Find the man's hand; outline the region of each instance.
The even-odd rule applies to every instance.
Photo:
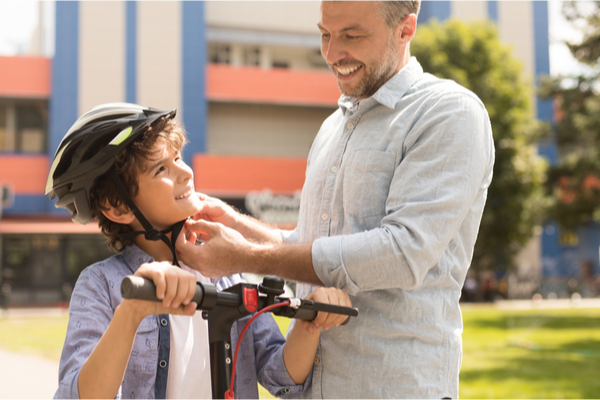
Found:
[[[318,302],[347,307],[351,307],[352,305],[348,294],[339,289],[330,287],[328,288],[319,288],[314,291],[308,296],[305,298]],[[318,312],[316,319],[311,322],[307,321],[296,321],[302,323],[303,327],[312,334],[321,328],[327,331],[331,328],[340,325],[349,317],[345,315],[322,312]]]
[[[179,236],[176,242],[177,256],[187,265],[197,270],[207,277],[218,278],[244,272],[244,266],[248,265],[248,257],[256,245],[247,241],[240,233],[227,227],[220,223],[201,220],[193,221],[188,220],[183,228],[188,232]],[[197,241],[204,244],[197,246]]]
[[[235,230],[242,234],[242,236],[253,243],[272,244],[282,243],[281,235],[271,226],[251,216],[241,214],[236,210],[221,200],[201,193],[196,193],[202,204],[202,208],[199,212],[192,216],[192,220],[202,220],[219,223],[227,227]]]
[[[140,320],[148,315],[157,314],[194,315],[197,307],[196,303],[191,301],[195,293],[196,287],[196,277],[191,273],[174,266],[167,262],[143,263],[134,275],[146,278],[152,280],[156,287],[156,294],[157,298],[162,300],[162,303],[139,300],[123,300],[123,305],[131,310]]]
[[[230,206],[219,199],[198,192],[194,194],[201,200],[202,205],[202,209],[191,218],[195,220],[200,220],[200,219],[208,221],[221,223],[227,227],[235,229],[237,224],[237,219],[238,213]]]

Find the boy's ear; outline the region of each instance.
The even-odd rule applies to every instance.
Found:
[[[102,212],[107,218],[116,223],[127,225],[131,223],[135,220],[135,216],[133,212],[129,208],[123,204],[119,208],[113,207],[107,199],[101,204],[105,210],[102,210]]]

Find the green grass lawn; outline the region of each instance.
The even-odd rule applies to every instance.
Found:
[[[501,311],[490,308],[482,309],[464,309],[463,357],[459,394],[461,398],[598,398],[600,391],[600,380],[598,376],[600,369],[600,309],[535,310],[525,311]]]
[[[68,317],[62,317],[34,318],[0,318],[0,347],[6,350],[31,354],[39,355],[52,360],[59,361],[66,333]]]
[[[463,311],[464,324],[463,343],[464,354],[460,380],[460,398],[598,398],[600,391],[600,309],[539,310],[523,311],[503,311],[490,307],[466,307]],[[0,347],[13,351],[37,354],[58,361],[66,330],[67,317],[51,317],[47,318],[0,318]],[[284,332],[290,320],[282,319],[277,321]],[[261,398],[271,397],[262,390]]]

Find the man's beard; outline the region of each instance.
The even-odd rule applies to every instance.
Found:
[[[340,81],[338,79],[338,87],[341,93],[348,96],[359,99],[363,99],[371,97],[385,82],[390,79],[398,63],[398,56],[396,52],[395,44],[393,40],[393,36],[390,36],[384,53],[382,57],[381,62],[373,66],[371,71],[367,70],[367,66],[365,64],[361,67],[365,69],[365,74],[356,87],[344,89]],[[345,64],[338,64],[339,66],[343,66]]]

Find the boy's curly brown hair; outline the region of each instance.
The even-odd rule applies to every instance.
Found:
[[[142,133],[129,145],[117,154],[115,163],[112,168],[116,170],[132,198],[139,193],[138,177],[140,173],[146,172],[150,161],[156,160],[165,146],[170,150],[181,151],[187,142],[186,134],[183,128],[172,119],[163,118],[156,121]],[[130,210],[107,172],[98,178],[91,189],[89,195],[91,210],[97,220],[103,235],[107,238],[109,247],[116,252],[121,252],[127,246],[133,243],[133,239],[123,241],[119,238],[119,234],[131,232],[130,226],[114,222],[105,216],[102,212],[108,210],[104,205],[108,202],[112,207]]]

